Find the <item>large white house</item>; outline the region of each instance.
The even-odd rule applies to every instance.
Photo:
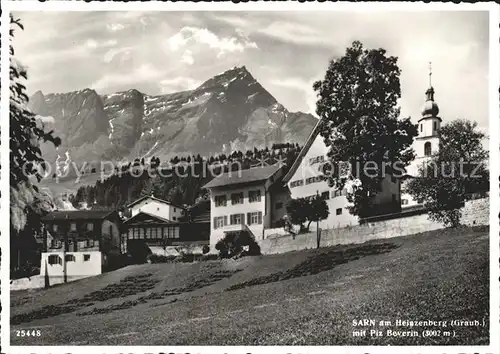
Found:
[[[329,186],[327,182],[322,178],[323,174],[320,170],[322,163],[327,160],[327,154],[329,149],[326,145],[323,137],[320,133],[320,121],[319,121],[306,141],[303,148],[292,166],[282,181],[288,185],[292,199],[312,197],[318,194],[322,196],[326,201],[329,208],[329,217],[319,223],[320,228],[325,229],[349,226],[358,224],[358,216],[350,214],[347,208],[350,204],[346,197],[347,193],[347,189],[339,190]],[[379,206],[380,211],[394,212],[398,210],[400,205],[400,180],[390,175],[386,175],[381,185],[381,191],[374,198],[374,203]],[[311,224],[311,229],[315,228],[315,225]]]
[[[183,206],[175,205],[167,201],[157,198],[152,195],[146,195],[136,200],[130,204],[126,207],[129,211],[131,218],[142,212],[147,214],[171,221],[177,222],[181,216],[184,215],[185,209]]]
[[[203,187],[210,190],[211,203],[210,208],[211,212],[210,245],[213,246],[229,232],[250,232],[257,240],[264,238],[264,230],[270,227],[285,214],[286,200],[289,200],[284,193],[281,182],[282,172],[281,165],[276,165],[256,167],[244,170],[225,173],[215,178]]]

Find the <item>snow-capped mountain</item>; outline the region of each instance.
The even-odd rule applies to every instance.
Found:
[[[173,155],[198,154],[205,155],[222,152],[224,147],[239,150],[266,146],[280,142],[292,142],[303,143],[317,121],[314,116],[300,112],[292,113],[275,100],[273,96],[261,86],[243,66],[233,68],[208,80],[194,90],[163,95],[151,96],[132,89],[128,91],[99,96],[94,90],[88,89],[69,93],[44,95],[40,90],[30,98],[30,108],[41,117],[51,117],[48,124],[62,140],[62,145],[57,151],[51,147],[44,146],[44,156],[49,161],[66,158],[69,154],[74,161],[96,161],[100,160],[158,156],[166,158]]]

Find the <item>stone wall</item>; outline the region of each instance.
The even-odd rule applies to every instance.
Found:
[[[411,216],[381,221],[367,223],[350,227],[324,230],[321,231],[321,247],[343,244],[362,243],[370,240],[390,238],[415,234],[445,228],[442,224],[429,220],[427,214],[420,214]],[[262,254],[270,254],[290,252],[305,249],[316,248],[317,244],[317,235],[315,231],[309,233],[296,235],[295,237],[289,236],[281,236],[258,240]],[[466,202],[462,212],[462,217],[461,222],[465,225],[489,225],[489,198],[484,198]]]

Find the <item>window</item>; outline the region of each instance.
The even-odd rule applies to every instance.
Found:
[[[297,181],[292,181],[290,184],[290,188],[292,188],[304,185],[304,180],[295,180]]]
[[[241,192],[239,193],[235,193],[231,194],[231,204],[234,205],[239,204],[243,204],[243,193]]]
[[[322,192],[321,197],[322,199],[327,200],[329,199],[329,193],[327,190],[326,192]]]
[[[434,131],[437,131],[437,122],[434,122],[433,124],[434,128]]]
[[[243,224],[243,218],[244,214],[234,214],[230,215],[230,224],[232,225],[236,225]]]
[[[174,227],[172,228],[173,234],[173,238],[179,238],[179,227]]]
[[[309,159],[309,161],[310,165],[311,165],[322,162],[324,161],[324,157],[322,154],[321,156],[317,156]]]
[[[173,219],[174,221],[178,219],[174,216]]]
[[[342,213],[342,208],[337,208],[336,211],[336,215],[341,215]]]
[[[395,203],[397,202],[397,195],[396,194],[392,194],[392,202]]]
[[[88,223],[87,226],[87,230],[89,231],[93,231],[94,227],[94,224],[92,223]]]
[[[247,224],[249,225],[258,224],[262,224],[262,212],[249,212],[251,213],[247,213]]]
[[[52,228],[54,232],[57,232],[58,230],[58,225],[57,224],[53,224],[53,227]]]
[[[409,203],[407,199],[402,199],[401,201],[402,205],[407,205]]]
[[[86,247],[94,247],[94,240],[92,239],[87,239],[86,242]]]
[[[110,225],[108,230],[109,232],[109,236],[112,237],[113,233],[113,225]]]
[[[261,192],[260,190],[256,190],[254,191],[249,191],[249,201],[250,203],[255,202],[260,202],[261,200]]]
[[[226,195],[218,195],[220,196],[215,196],[215,206],[217,207],[222,206],[226,206],[227,204],[227,199]]]
[[[423,132],[423,124],[420,124],[420,132]]]
[[[431,143],[430,142],[426,142],[424,145],[424,156],[430,156],[432,153],[431,147]]]
[[[321,181],[323,180],[323,176],[313,176],[315,177],[310,177],[306,179],[306,184],[316,183]]]
[[[65,255],[65,261],[68,262],[75,262],[75,260],[76,260],[74,255],[70,254],[69,255]]]
[[[84,261],[89,261],[90,259],[90,254],[86,254],[82,255],[84,256]]]
[[[157,207],[157,211],[161,210],[159,209],[161,208]],[[174,210],[175,212],[175,207]]]
[[[176,208],[174,206],[174,212],[176,212]]]
[[[282,208],[283,207],[283,203],[281,202],[277,202],[275,205],[275,209],[278,210]]]
[[[57,264],[62,265],[62,258],[57,255],[49,255],[48,259],[48,263],[51,265],[53,265]]]
[[[217,217],[214,217],[214,229],[221,228],[227,225],[227,216],[221,216]]]
[[[72,231],[76,231],[76,223],[71,223],[70,226],[70,230]]]

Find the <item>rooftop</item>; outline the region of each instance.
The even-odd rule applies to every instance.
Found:
[[[127,205],[127,208],[129,208],[147,199],[149,199],[162,203],[174,206],[180,208],[184,208],[183,206],[177,205],[165,200],[158,198],[157,198],[152,195],[146,195],[142,197]]]
[[[114,212],[113,210],[66,210],[62,211],[53,211],[41,218],[41,221],[50,221],[73,220],[95,220],[104,219]]]
[[[273,165],[256,167],[252,168],[243,170],[228,172],[221,175],[211,180],[210,182],[203,186],[203,188],[211,188],[232,185],[246,183],[257,182],[266,180],[275,174],[282,167],[278,164]]]

